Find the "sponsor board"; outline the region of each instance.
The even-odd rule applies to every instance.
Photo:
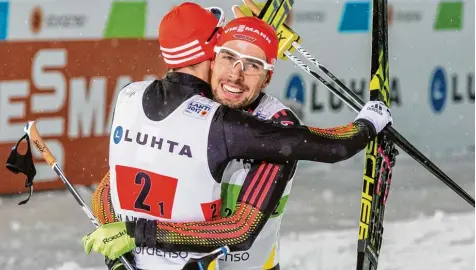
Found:
[[[0,160],[6,160],[11,148],[23,134],[23,128],[28,120],[36,120],[39,131],[45,139],[46,143],[71,181],[76,184],[89,184],[99,181],[108,169],[107,157],[108,153],[108,137],[112,120],[112,105],[117,94],[123,86],[132,81],[157,78],[162,76],[165,70],[157,51],[157,45],[155,40],[112,39],[91,41],[66,41],[8,42],[0,43],[0,54],[7,65],[0,65]],[[63,187],[55,174],[42,159],[38,152],[34,149],[35,164],[38,172],[35,182],[35,190]],[[25,191],[23,176],[16,176],[5,170],[0,170],[0,193]],[[130,54],[130,48],[136,48],[135,54]]]
[[[392,22],[389,28],[390,91],[395,128],[427,156],[462,154],[468,154],[474,151],[475,120],[474,115],[474,60],[475,56],[474,43],[474,1],[430,1],[389,0],[389,11]],[[368,90],[370,75],[371,40],[368,25],[368,1],[347,0],[337,3],[330,1],[320,1],[318,7],[327,15],[324,23],[317,23],[310,27],[308,23],[294,21],[292,28],[303,37],[302,44],[315,58],[365,101],[369,99]],[[276,66],[275,74],[266,92],[280,98],[285,103],[300,109],[305,124],[328,127],[346,124],[355,119],[356,113],[350,109],[323,85],[315,80],[289,61],[279,61]],[[295,3],[293,12],[296,14],[313,8],[311,1],[304,0]]]
[[[110,131],[111,107],[117,92],[128,82],[162,76],[165,70],[160,58],[157,43],[157,30],[163,15],[173,6],[183,2],[178,0],[165,1],[96,1],[90,0],[8,1],[0,0],[0,53],[2,60],[0,67],[0,159],[5,161],[11,148],[23,133],[23,127],[27,120],[35,120],[48,145],[74,184],[88,184],[99,181],[107,168],[108,135]],[[474,145],[474,0],[451,0],[435,1],[389,0],[389,24],[390,86],[395,127],[407,138],[426,154],[430,151],[450,153]],[[357,92],[364,100],[368,99],[367,89],[370,73],[370,1],[301,0],[296,2],[287,22],[303,38],[302,45],[349,87]],[[265,91],[275,96],[291,107],[306,124],[326,127],[345,124],[354,119],[356,114],[329,93],[326,88],[288,61],[278,61],[272,81]],[[53,171],[45,165],[34,149],[38,173],[35,189],[62,188]],[[12,174],[3,169],[0,174],[0,193],[24,191],[24,177]],[[200,3],[204,6],[219,6],[223,8],[228,19],[234,18],[230,8],[232,4],[242,5],[240,0],[225,3],[218,0],[207,0]],[[206,107],[191,107],[188,114],[205,119],[208,115]]]

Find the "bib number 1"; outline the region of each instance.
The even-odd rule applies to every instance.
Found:
[[[167,176],[158,174],[144,170],[131,167],[116,165],[116,180],[120,205],[122,209],[145,213],[158,218],[171,219],[173,205],[178,179]]]

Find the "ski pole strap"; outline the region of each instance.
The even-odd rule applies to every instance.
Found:
[[[23,173],[28,177],[25,181],[25,187],[29,188],[29,193],[28,198],[17,204],[21,205],[27,203],[31,197],[33,192],[33,180],[36,174],[36,170],[33,161],[30,144],[30,139],[26,133],[17,143],[12,149],[6,163],[6,168],[15,174]],[[18,147],[23,140],[26,140],[27,144],[27,149],[25,154],[23,155],[18,152]]]

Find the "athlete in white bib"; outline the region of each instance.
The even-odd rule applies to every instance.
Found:
[[[254,116],[223,106],[206,98],[212,96],[210,86],[198,76],[205,62],[184,70],[179,65],[161,81],[132,83],[121,91],[117,101],[110,143],[110,190],[103,188],[95,212],[105,224],[83,239],[86,251],[94,250],[112,259],[130,251],[135,255],[136,266],[141,269],[181,269],[189,257],[199,252],[207,252],[222,246],[228,246],[232,252],[248,251],[258,240],[269,217],[275,215],[283,196],[289,192],[288,181],[292,176],[296,160],[310,160],[322,162],[335,162],[349,158],[364,148],[367,143],[391,121],[390,113],[385,106],[375,103],[367,104],[354,122],[343,127],[324,129],[290,125],[298,121],[291,112],[271,97],[262,94],[252,99],[247,85],[234,77],[238,75],[261,76],[266,86],[276,57],[278,41],[273,29],[256,18],[235,19],[227,25],[214,49],[216,57],[212,65],[227,67],[228,78],[214,74],[214,93],[217,100],[229,106],[245,100]],[[182,5],[173,9],[164,18],[159,29],[159,37],[165,62],[175,64],[181,58],[198,51],[189,47],[195,42],[184,39],[173,46],[165,47],[164,22],[183,27],[188,24],[175,21],[184,14]],[[223,181],[223,185],[241,185],[237,202],[224,217],[217,217],[222,203],[220,199],[220,185]],[[268,250],[257,260],[241,266],[237,265],[235,269],[261,269],[276,247],[277,235],[262,243]],[[205,30],[193,32],[202,36],[196,42],[202,50],[206,44]],[[167,37],[175,37],[186,34],[176,31]],[[204,27],[188,23],[189,29]],[[269,269],[276,266],[277,261],[271,260]],[[278,232],[271,223],[270,232]],[[219,264],[228,265],[226,257]],[[245,160],[238,163],[229,162],[236,159]],[[257,160],[267,160],[274,163],[262,163]],[[234,164],[242,167],[233,170]],[[227,202],[222,212],[227,212]],[[285,172],[287,164],[290,171]],[[241,178],[243,182],[234,181]]]

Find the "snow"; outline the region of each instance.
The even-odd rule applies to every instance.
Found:
[[[474,209],[452,191],[414,161],[401,159],[395,168],[385,216],[383,244],[379,270],[418,270],[422,269],[467,270],[475,268],[475,220]],[[281,228],[281,269],[324,270],[355,269],[358,226],[362,183],[362,161],[348,161],[330,166],[303,163],[298,170]],[[26,195],[1,197],[0,214],[0,240],[0,270],[73,270],[80,269],[93,270],[106,269],[102,255],[96,254],[85,255],[80,239],[94,228],[68,191],[36,192],[28,204],[17,206]],[[474,171],[474,156],[470,158],[462,156],[435,160],[437,165],[473,196],[475,188]],[[77,187],[79,193],[86,202],[90,202],[91,190],[83,187]]]
[[[384,241],[379,262],[379,270],[439,269],[444,270],[450,269],[469,270],[475,267],[474,239],[475,235],[474,224],[474,213],[448,215],[438,212],[433,217],[421,217],[417,219],[385,223]],[[283,248],[281,253],[283,265],[283,269],[325,269],[330,270],[355,269],[356,253],[356,238],[357,232],[354,228],[340,231],[321,231],[310,233],[291,234],[283,237],[282,242]]]
[[[465,270],[471,270],[475,268],[474,229],[474,213],[448,214],[438,211],[432,216],[422,216],[416,219],[385,223],[385,236],[380,261],[379,270],[404,270],[421,269],[444,270],[452,269]],[[309,269],[344,270],[355,269],[356,251],[356,229],[346,229],[337,231],[325,230],[308,233],[294,233],[283,236],[281,241],[282,247],[281,253],[282,269]],[[101,270],[105,267],[101,265],[91,268],[85,268],[72,261],[68,261],[62,265],[48,270]]]

